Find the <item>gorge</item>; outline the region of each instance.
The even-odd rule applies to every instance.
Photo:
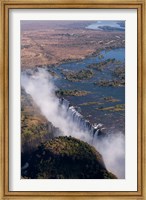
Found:
[[[23,178],[111,178],[115,177],[125,179],[125,137],[127,134],[125,132],[125,21],[105,20],[48,20],[22,20],[21,23],[21,158],[22,174]],[[96,173],[100,167],[102,173]],[[114,176],[107,172],[115,173]],[[73,170],[71,173],[68,171]]]
[[[97,125],[93,125],[87,120],[76,110],[74,106],[70,105],[69,101],[63,98],[58,98],[55,92],[58,88],[54,84],[53,77],[49,74],[47,70],[42,68],[37,68],[37,70],[26,70],[22,72],[21,79],[21,83],[27,94],[29,94],[40,109],[41,113],[45,116],[48,121],[52,123],[55,127],[59,129],[58,136],[71,136],[79,139],[84,141],[93,146],[103,155],[103,158],[108,169],[114,173],[119,177],[117,178],[123,178],[124,174],[124,167],[123,169],[124,161],[124,137],[121,133],[115,135],[111,134],[107,134],[106,137],[98,137],[98,132],[102,133],[102,124],[97,122]],[[112,150],[112,158],[109,159],[109,156],[111,153]],[[122,166],[121,164],[122,161]]]

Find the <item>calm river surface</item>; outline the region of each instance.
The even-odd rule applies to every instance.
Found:
[[[93,83],[103,79],[105,80],[109,80],[113,79],[113,70],[114,66],[112,64],[107,67],[102,71],[98,71],[93,69],[95,75],[90,79],[77,82],[72,82],[66,79],[62,73],[62,71],[66,71],[71,70],[78,71],[82,69],[88,69],[89,64],[97,63],[101,62],[110,58],[112,59],[114,58],[118,61],[122,62],[124,68],[125,62],[125,48],[118,48],[120,49],[115,49],[108,51],[104,50],[99,53],[104,56],[102,59],[97,56],[87,58],[83,60],[77,62],[73,62],[62,64],[52,69],[52,71],[56,72],[60,77],[54,80],[56,86],[61,89],[70,90],[83,90],[91,92],[88,95],[79,97],[75,96],[64,97],[69,100],[72,105],[76,107],[81,114],[88,120],[92,123],[102,123],[109,133],[112,132],[123,132],[124,134],[125,128],[125,110],[119,111],[103,110],[99,109],[102,108],[111,107],[120,104],[125,104],[125,87],[108,87],[98,86]],[[104,99],[106,97],[111,97],[117,100],[116,102],[109,102]]]

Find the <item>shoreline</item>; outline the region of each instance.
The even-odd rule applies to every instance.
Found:
[[[50,68],[50,69],[55,67],[55,68],[63,64],[67,64],[76,62],[80,62],[84,60],[92,57],[96,57],[96,56],[100,55],[101,52],[104,51],[108,50],[109,51],[117,49],[122,49],[124,48],[125,50],[125,47],[121,46],[113,48],[106,47],[108,48],[100,48],[100,49],[93,52],[92,54],[84,56],[84,58],[74,59],[68,59],[55,63],[57,64],[52,64],[48,65],[50,64],[42,65],[36,65],[33,67],[25,67],[21,66],[21,71],[24,71],[29,69],[38,68],[38,67],[41,68]]]

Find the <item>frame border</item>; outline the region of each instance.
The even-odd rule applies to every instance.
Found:
[[[1,31],[0,40],[0,65],[1,63],[0,72],[0,87],[1,91],[0,106],[0,121],[1,129],[0,138],[1,136],[0,145],[1,149],[0,158],[0,179],[2,180],[0,184],[0,198],[8,200],[9,199],[40,199],[44,198],[57,199],[87,199],[91,198],[96,199],[98,198],[103,199],[142,199],[146,198],[146,188],[145,181],[146,177],[144,171],[146,155],[144,150],[144,142],[146,145],[146,140],[144,135],[145,129],[144,121],[145,119],[146,104],[145,100],[146,94],[144,90],[145,80],[145,74],[146,72],[144,67],[146,63],[144,56],[146,54],[146,50],[145,46],[146,42],[146,36],[144,31],[145,21],[146,16],[144,13],[145,2],[140,0],[127,2],[122,1],[117,3],[117,0],[104,0],[104,3],[100,0],[96,1],[97,0],[85,0],[84,2],[81,0],[73,2],[72,0],[55,0],[50,1],[44,0],[40,2],[39,0],[28,0],[24,1],[18,0],[0,0],[1,19],[0,24]],[[9,166],[8,162],[9,158],[9,137],[8,133],[9,115],[9,109],[8,105],[9,99],[9,92],[8,88],[9,82],[9,77],[8,73],[9,69],[9,62],[8,64],[9,56],[9,20],[8,16],[9,12],[9,9],[19,9],[23,9],[58,8],[63,8],[67,9],[71,8],[75,8],[79,9],[86,8],[101,9],[99,8],[107,9],[111,8],[116,9],[121,9],[123,8],[130,9],[134,8],[137,9],[138,15],[138,38],[137,36],[138,42],[138,94],[138,143],[138,190],[135,192],[38,192],[10,192],[8,188],[9,184]]]

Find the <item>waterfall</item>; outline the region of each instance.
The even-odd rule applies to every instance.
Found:
[[[38,68],[33,70],[26,70],[21,73],[21,86],[25,89],[26,93],[30,95],[36,104],[40,108],[40,112],[45,116],[48,121],[52,123],[54,127],[58,129],[59,135],[66,136],[71,136],[84,141],[92,145],[102,154],[106,164],[107,168],[120,177],[125,177],[125,142],[124,135],[120,133],[114,134],[116,133],[105,134],[103,130],[104,129],[102,124],[92,124],[87,120],[76,110],[74,106],[71,105],[69,101],[61,97],[57,97],[56,93],[57,89],[54,83],[54,78],[50,75],[46,69],[42,68]],[[107,135],[107,137],[101,138]]]
[[[92,124],[87,120],[76,110],[74,106],[72,106],[68,100],[62,97],[57,97],[56,95],[56,91],[57,89],[53,82],[53,77],[44,69],[38,68],[34,70],[26,70],[22,72],[21,81],[22,86],[23,86],[28,94],[30,94],[33,99],[39,107],[44,116],[57,128],[59,128],[61,132],[61,134],[66,135],[70,135],[75,137],[79,137],[80,136],[76,133],[80,133],[82,138],[86,137],[90,140],[92,140],[88,138],[93,138],[96,136],[103,135],[105,134],[101,131],[103,130],[103,125],[101,124]]]
[[[84,117],[73,107],[75,106],[71,106],[70,102],[64,98],[59,98],[59,100],[60,106],[64,109],[65,109],[67,115],[73,123],[74,123],[79,127],[81,131],[86,132],[88,132],[89,133],[91,137],[98,136],[99,134],[99,132],[102,136],[103,124],[100,124],[102,123],[92,125],[88,120],[84,119]]]

